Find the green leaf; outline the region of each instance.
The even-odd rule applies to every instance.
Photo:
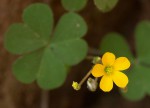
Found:
[[[103,39],[101,43],[100,48],[101,53],[110,52],[114,53],[117,57],[123,56],[128,57],[132,62],[133,60],[133,56],[125,39],[120,35],[116,33],[110,33],[106,35]]]
[[[146,94],[150,93],[150,87],[148,82],[150,81],[149,77],[150,75],[150,68],[145,67],[138,64],[135,64],[132,68],[127,74],[129,78],[129,83],[127,87],[128,91],[126,93],[122,93],[124,97],[132,101],[136,101],[142,99]]]
[[[87,26],[83,19],[77,14],[73,13],[69,13],[64,15],[63,15],[61,19],[59,21],[57,26],[56,27],[53,38],[52,38],[50,47],[51,47],[56,55],[66,64],[69,65],[73,65],[78,63],[85,58],[86,54],[87,54],[87,50],[88,48],[86,42],[80,39],[80,38],[86,34],[87,30]]]
[[[147,49],[150,47],[150,41],[149,43],[150,39],[150,22],[148,21],[144,21],[140,23],[139,24],[136,29],[135,33],[136,45],[137,54],[139,62],[143,62],[147,64],[150,64],[150,50]]]
[[[52,89],[60,87],[64,82],[66,78],[67,74],[67,71],[65,66],[49,48],[47,48],[44,53],[41,66],[40,71],[38,74],[37,79],[37,81],[40,87],[46,89]]]
[[[48,6],[43,4],[35,4],[31,6],[30,6],[24,11],[24,15],[23,16],[25,24],[15,24],[10,27],[7,33],[5,40],[5,47],[11,52],[17,54],[24,54],[24,56],[23,56],[17,60],[13,66],[13,72],[17,79],[22,82],[25,83],[31,83],[36,80],[39,86],[44,89],[54,89],[61,86],[64,82],[67,74],[67,66],[74,65],[78,63],[86,57],[87,51],[87,45],[86,43],[81,37],[86,34],[87,30],[87,26],[85,22],[82,18],[82,17],[77,14],[73,13],[70,13],[63,15],[57,25],[52,37],[52,39],[49,39],[51,34],[50,33],[52,30],[52,24],[53,22],[52,13]]]
[[[65,41],[54,44],[51,45],[51,48],[58,58],[63,62],[68,65],[73,65],[77,64],[82,60],[84,59],[87,53],[87,49],[88,49],[86,42],[80,39],[74,39],[76,40]]]
[[[16,61],[13,67],[14,74],[18,80],[24,83],[30,83],[37,79],[39,86],[44,89],[53,89],[58,87],[64,83],[66,76],[67,75],[65,66],[61,63],[49,48],[45,48],[47,49],[43,49],[37,52],[34,52],[30,54],[28,54],[22,57]]]
[[[128,91],[127,93],[123,93],[123,96],[130,100],[135,101],[142,99],[145,95],[150,94],[150,87],[148,82],[150,81],[149,79],[150,73],[150,68],[142,64],[150,64],[149,59],[150,61],[150,51],[146,49],[149,47],[150,47],[149,43],[150,27],[150,22],[146,21],[143,21],[137,26],[135,35],[137,55],[137,61],[135,61],[133,66],[129,73],[128,74],[129,78]]]
[[[52,11],[49,7],[48,5],[44,4],[34,4],[36,5],[32,5],[25,9],[23,15],[23,19],[24,21],[31,29],[42,37],[42,39],[46,41],[49,40],[51,31],[52,31],[53,23],[53,15]]]
[[[118,2],[118,0],[94,0],[94,2],[97,8],[103,12],[108,12],[112,10],[116,5]]]
[[[78,11],[84,8],[87,3],[87,0],[61,0],[63,6],[66,10],[71,11]]]
[[[43,50],[39,50],[41,51],[30,53],[32,54],[28,54],[19,58],[20,59],[17,59],[13,65],[13,73],[18,80],[24,83],[29,83],[33,82],[36,78],[36,74],[38,73],[38,69],[40,66],[40,62],[43,54]]]
[[[42,4],[35,4],[30,6],[26,9],[25,10],[23,16],[24,24],[13,24],[8,30],[5,37],[5,48],[9,51],[15,54],[21,54],[36,50],[47,45],[49,41],[50,35],[52,28],[53,23],[52,12],[50,8],[46,5]]]
[[[54,35],[51,41],[51,43],[61,42],[63,41],[74,40],[82,37],[86,34],[87,30],[87,26],[83,18],[77,14],[75,13],[70,13],[72,12],[65,14],[64,14],[59,21],[55,29]]]

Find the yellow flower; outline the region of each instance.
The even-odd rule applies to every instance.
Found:
[[[101,89],[105,92],[108,92],[112,90],[113,86],[113,81],[118,87],[122,88],[125,88],[127,86],[128,82],[128,77],[123,73],[119,71],[122,71],[128,69],[130,66],[130,61],[125,57],[120,57],[116,59],[115,55],[113,53],[107,52],[102,56],[102,64],[98,64],[94,65],[94,66],[91,72],[94,77],[102,77],[99,85]]]

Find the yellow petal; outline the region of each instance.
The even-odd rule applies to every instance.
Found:
[[[100,87],[104,92],[108,92],[112,90],[113,86],[113,82],[111,77],[106,75],[104,75],[101,80],[100,83]]]
[[[130,66],[130,61],[125,57],[120,57],[116,59],[114,63],[114,69],[117,70],[125,70],[129,68]]]
[[[103,55],[102,59],[102,63],[106,66],[111,66],[115,61],[115,55],[113,53],[107,52]]]
[[[125,88],[127,86],[128,82],[128,78],[124,73],[117,71],[112,74],[112,78],[114,82],[117,86],[121,88]]]
[[[102,77],[100,76],[104,75],[104,66],[100,64],[96,64],[93,68],[91,72],[94,77]]]

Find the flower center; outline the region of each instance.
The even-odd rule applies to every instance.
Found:
[[[104,69],[104,70],[106,73],[106,74],[110,75],[112,73],[113,69],[113,67],[111,66],[106,66]]]

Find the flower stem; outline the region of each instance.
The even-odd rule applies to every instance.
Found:
[[[80,86],[83,84],[90,75],[91,74],[91,70],[90,70],[79,83]]]
[[[96,48],[89,47],[88,52],[89,55],[93,55],[96,56],[100,55],[100,53],[99,49],[94,49]]]
[[[41,99],[41,108],[49,108],[49,92],[47,91],[42,91],[42,92],[41,96],[42,94]]]
[[[94,60],[92,59],[96,56],[89,56],[91,55],[85,57],[87,58],[85,59],[90,60]]]
[[[98,80],[98,78],[95,78],[96,83]]]

